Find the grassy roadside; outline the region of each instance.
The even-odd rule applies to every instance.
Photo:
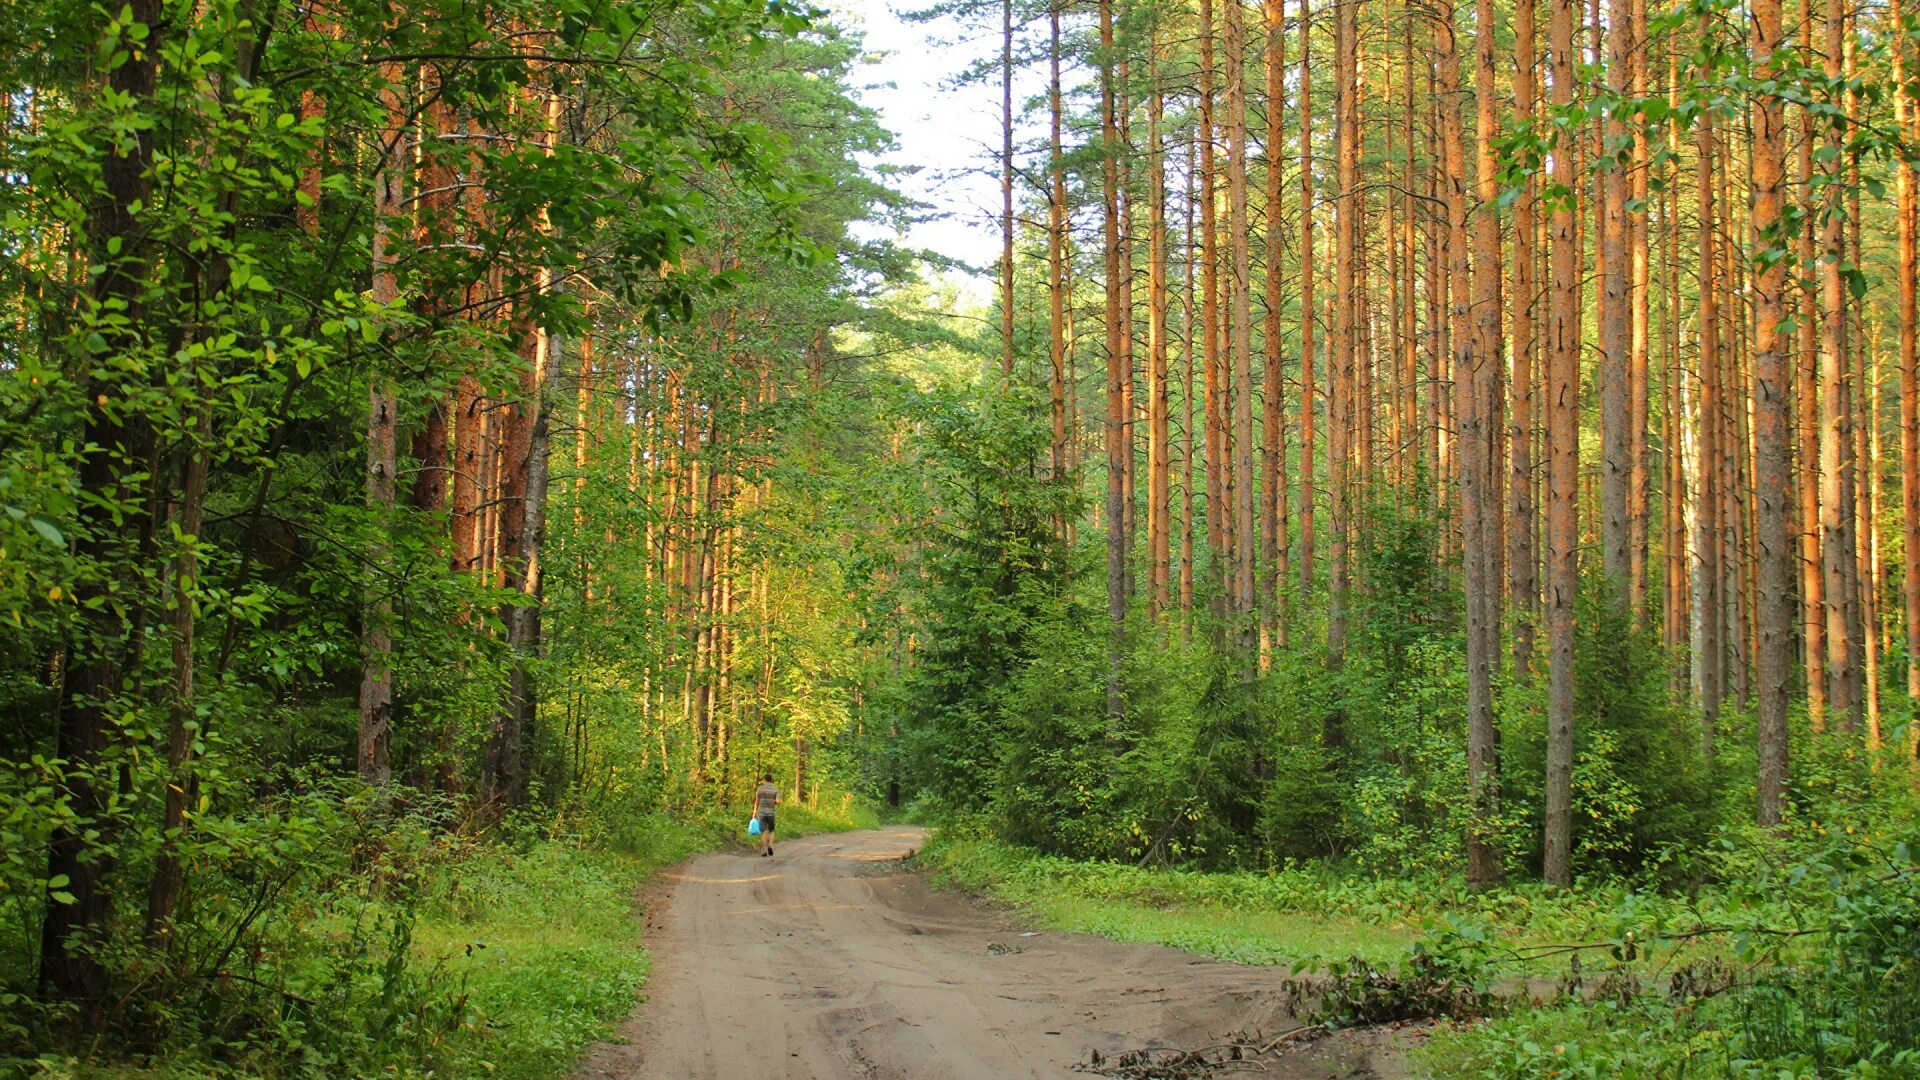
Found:
[[[467,1068],[507,1080],[542,1080],[566,1075],[587,1045],[604,1038],[632,1007],[651,963],[637,930],[637,892],[660,871],[698,853],[746,842],[743,832],[716,818],[691,823],[659,818],[622,831],[616,850],[560,841],[543,841],[525,852],[476,855],[446,879],[434,901],[424,909],[413,936],[416,960],[439,965],[465,988],[475,1020],[462,1035]],[[865,814],[834,815],[792,805],[781,810],[781,835],[788,838],[872,825]]]
[[[1302,875],[1218,874],[1138,869],[1121,865],[1088,863],[1039,855],[986,839],[955,839],[937,835],[920,856],[939,882],[982,893],[1016,908],[1046,928],[1099,934],[1114,940],[1167,945],[1232,962],[1300,968],[1356,956],[1376,965],[1398,962],[1421,933],[1418,924],[1388,904],[1347,896],[1345,901]]]
[[[1418,1076],[1527,1080],[1537,1077],[1855,1077],[1920,1078],[1920,958],[1913,930],[1920,907],[1920,875],[1905,844],[1888,864],[1868,858],[1869,846],[1848,839],[1689,894],[1637,890],[1619,882],[1591,882],[1560,892],[1527,883],[1473,894],[1443,879],[1374,879],[1309,866],[1265,872],[1200,873],[1073,861],[971,836],[937,836],[920,855],[938,882],[985,893],[1049,927],[1177,947],[1225,960],[1334,973],[1325,1007],[1336,1022],[1364,1024],[1411,1014],[1468,1017],[1443,1023],[1408,1061]]]
[[[180,1080],[221,1077],[495,1077],[504,1080],[555,1080],[568,1075],[589,1045],[607,1036],[633,1006],[651,964],[636,922],[640,889],[662,870],[701,852],[748,843],[740,823],[730,814],[689,821],[654,815],[573,829],[571,823],[523,824],[509,836],[480,840],[402,826],[385,835],[380,856],[350,878],[318,882],[290,901],[274,935],[275,947],[249,967],[278,994],[273,1021],[263,1027],[252,1013],[227,1038],[170,1046],[135,1063],[120,1046],[100,1046],[26,1060],[0,1058],[0,1080]],[[873,814],[855,807],[816,810],[796,805],[781,808],[783,838],[874,826]]]

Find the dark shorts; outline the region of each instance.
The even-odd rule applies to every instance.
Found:
[[[775,830],[775,815],[771,814],[760,814],[759,820],[763,834],[772,834]]]

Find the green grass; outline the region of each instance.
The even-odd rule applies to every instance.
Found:
[[[920,856],[943,883],[982,892],[1016,908],[1046,928],[1098,934],[1118,941],[1166,945],[1233,962],[1300,968],[1356,955],[1376,965],[1397,962],[1420,935],[1419,924],[1383,902],[1347,904],[1276,874],[1213,874],[1144,870],[1109,864],[1092,864],[1038,855],[989,840],[936,839]]]
[[[603,1036],[634,1001],[650,964],[634,922],[634,892],[654,870],[693,848],[689,838],[661,846],[658,859],[585,849],[544,841],[523,853],[483,852],[472,856],[447,882],[447,893],[425,910],[414,932],[413,953],[417,961],[440,969],[466,993],[472,1016],[449,1049],[466,1072],[527,1080],[563,1075],[581,1049]]]
[[[269,999],[269,1023],[247,1022],[241,1039],[175,1039],[160,1058],[130,1063],[111,1046],[0,1062],[0,1080],[184,1080],[214,1077],[496,1077],[505,1080],[550,1080],[570,1074],[588,1046],[607,1037],[635,1003],[650,966],[637,918],[638,891],[659,871],[703,851],[746,843],[744,813],[685,821],[654,814],[622,817],[617,823],[554,821],[493,842],[400,827],[386,835],[386,856],[364,873],[311,884],[273,917],[268,948],[255,970],[295,996]],[[855,806],[794,806],[781,809],[782,838],[873,826],[874,815]]]
[[[545,841],[520,854],[482,853],[465,860],[415,929],[414,954],[421,962],[443,964],[447,975],[464,985],[477,1020],[463,1034],[461,1075],[484,1073],[507,1080],[539,1080],[566,1075],[588,1045],[605,1038],[633,1006],[650,965],[636,922],[636,891],[658,871],[702,851],[746,841],[744,832],[714,818],[688,823],[657,817],[622,832],[617,850],[594,849],[559,841]],[[869,815],[857,811],[843,815],[796,805],[781,810],[781,835],[787,838],[870,826]]]
[[[1443,1078],[1619,1077],[1638,1080],[1696,1077],[1920,1077],[1920,1046],[1914,1046],[1910,1009],[1876,998],[1876,981],[1905,986],[1913,969],[1896,951],[1911,948],[1906,911],[1886,878],[1860,886],[1845,904],[1818,903],[1819,889],[1841,887],[1833,876],[1789,875],[1807,889],[1796,908],[1815,921],[1841,914],[1864,920],[1863,940],[1873,963],[1838,963],[1829,939],[1690,932],[1705,925],[1785,926],[1795,909],[1783,888],[1733,888],[1676,898],[1604,882],[1556,893],[1526,884],[1473,895],[1446,881],[1377,879],[1310,865],[1265,872],[1202,873],[1084,862],[1047,856],[987,839],[945,836],[928,845],[921,857],[943,883],[983,892],[1049,928],[1096,933],[1115,940],[1163,944],[1234,962],[1314,969],[1354,956],[1388,973],[1432,970],[1407,963],[1416,944],[1453,979],[1502,994],[1493,1019],[1444,1025],[1408,1062],[1424,1076]],[[1554,985],[1572,972],[1575,955],[1562,950],[1532,959],[1528,947],[1571,942],[1608,946],[1578,951],[1584,994],[1573,998],[1555,996]],[[1666,981],[1677,972],[1691,972],[1685,990]]]

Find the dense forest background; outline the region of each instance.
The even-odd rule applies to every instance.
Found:
[[[1614,954],[1632,960],[1651,897],[1720,898],[1682,937],[1779,943],[1733,980],[1774,1041],[1737,1049],[1763,1064],[1812,1039],[1821,1067],[1894,1068],[1920,1050],[1901,1000],[1920,988],[1915,830],[1920,654],[1920,427],[1916,423],[1914,12],[1871,2],[1475,2],[952,4],[915,14],[975,26],[968,80],[1001,90],[1001,259],[990,302],[969,302],[942,260],[873,238],[921,213],[872,162],[892,140],[859,95],[862,43],[824,11],[744,0],[394,8],[382,3],[137,0],[118,9],[41,0],[0,13],[0,307],[0,680],[0,1053],[30,1073],[139,1061],[285,1075],[499,1065],[550,1075],[596,1022],[511,1032],[514,988],[594,985],[592,1013],[614,1015],[645,969],[623,952],[487,973],[460,921],[620,895],[636,871],[717,838],[761,772],[778,777],[803,828],[912,812],[1035,858],[1337,881],[1412,883],[1486,912],[1611,910]]]

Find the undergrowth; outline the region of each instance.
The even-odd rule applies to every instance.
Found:
[[[479,832],[450,827],[427,806],[381,813],[352,800],[332,803],[316,843],[289,859],[230,867],[225,887],[256,902],[255,916],[237,924],[215,918],[224,907],[218,894],[200,897],[213,948],[182,942],[195,970],[175,975],[159,958],[123,957],[169,985],[127,1002],[110,1035],[91,1044],[45,1049],[53,1019],[10,990],[0,1017],[0,1077],[58,1080],[172,1080],[191,1077],[333,1078],[346,1076],[551,1078],[566,1075],[582,1051],[630,1009],[649,968],[635,922],[636,889],[657,871],[700,851],[743,841],[733,815],[685,820],[658,814],[569,813],[516,820]],[[798,804],[781,810],[783,836],[860,827],[872,817],[849,806],[817,811]],[[8,922],[0,934],[18,935],[22,922]],[[321,814],[318,802],[302,805],[302,814]]]
[[[1920,864],[1909,842],[1844,827],[1809,829],[1796,836],[1730,835],[1699,858],[1719,861],[1717,882],[1674,894],[1603,881],[1556,893],[1534,885],[1469,893],[1456,882],[1374,878],[1321,863],[1269,872],[1204,873],[1082,862],[1033,853],[960,829],[934,841],[922,856],[944,881],[1017,905],[1048,925],[1176,946],[1231,960],[1284,965],[1302,1018],[1336,1027],[1433,1017],[1452,1018],[1417,1057],[1435,1077],[1920,1077]]]

